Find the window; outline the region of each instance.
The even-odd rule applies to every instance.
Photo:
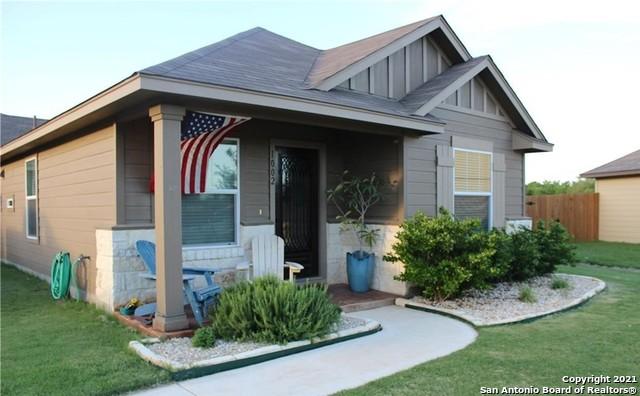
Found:
[[[26,233],[26,237],[30,239],[38,239],[38,209],[37,194],[38,190],[37,171],[37,163],[35,158],[25,161],[25,184],[26,208],[25,213]]]
[[[225,139],[215,150],[208,164],[206,179],[206,192],[202,194],[186,194],[182,196],[182,233],[183,245],[191,246],[204,245],[232,245],[237,243],[239,216],[239,172],[238,153],[239,143],[237,139]]]
[[[454,214],[458,219],[475,218],[480,220],[483,227],[489,229],[491,225],[492,179],[491,180],[492,166],[492,153],[454,149],[455,158],[454,179]]]

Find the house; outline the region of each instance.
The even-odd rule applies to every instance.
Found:
[[[258,27],[138,72],[2,146],[2,221],[3,259],[43,275],[49,273],[52,255],[62,249],[92,257],[84,264],[81,287],[89,300],[110,310],[130,297],[158,297],[157,328],[174,329],[184,325],[179,263],[216,266],[222,283],[233,278],[235,264],[247,254],[253,236],[263,233],[283,235],[287,259],[304,264],[302,278],[330,283],[345,283],[345,252],[355,250],[355,241],[340,233],[335,210],[327,201],[325,191],[339,181],[344,169],[363,176],[374,172],[385,181],[384,200],[373,209],[370,222],[381,230],[373,288],[404,295],[407,285],[393,279],[402,266],[382,261],[402,220],[420,211],[435,216],[438,207],[446,207],[460,217],[479,217],[486,227],[503,227],[514,222],[528,222],[524,215],[524,188],[525,154],[553,150],[490,56],[472,57],[441,15],[328,50],[319,50]],[[211,155],[207,154],[208,168],[186,172],[179,140],[202,123],[234,123],[232,130]],[[157,244],[158,288],[136,275],[144,269],[132,245],[138,239],[154,240]],[[201,194],[181,194],[187,177]],[[14,207],[7,209],[6,200],[13,199]]]
[[[595,189],[599,196],[599,239],[605,241],[612,241],[634,243],[640,243],[640,149],[629,154],[579,175],[586,178],[595,178]]]

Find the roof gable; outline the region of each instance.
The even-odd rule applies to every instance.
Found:
[[[432,80],[428,81],[401,100],[411,114],[423,116],[431,112],[434,108],[442,103],[464,85],[477,76],[481,76],[483,81],[488,85],[487,89],[494,95],[506,114],[514,123],[518,129],[535,137],[545,142],[547,141],[545,137],[493,61],[489,55],[475,58],[467,62],[453,66],[443,73]]]
[[[437,37],[444,37],[443,41],[448,44],[450,57],[454,57],[453,62],[465,61],[471,58],[469,53],[442,16],[436,16],[361,40],[328,50],[322,51],[318,56],[307,76],[305,83],[308,88],[313,88],[327,91],[334,88],[401,49],[433,32],[438,32]]]

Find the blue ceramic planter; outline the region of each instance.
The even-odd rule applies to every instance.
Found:
[[[351,253],[347,253],[347,273],[349,286],[352,291],[358,293],[363,293],[369,290],[373,274],[375,259],[375,255],[359,251]]]

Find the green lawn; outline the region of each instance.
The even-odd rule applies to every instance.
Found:
[[[480,387],[523,386],[566,386],[560,381],[563,375],[640,375],[640,270],[580,265],[574,268],[561,268],[562,272],[595,276],[607,282],[608,288],[586,304],[575,309],[528,323],[480,329],[477,341],[467,348],[451,355],[367,384],[359,388],[341,393],[347,395],[479,395]]]
[[[137,338],[136,333],[122,326],[111,317],[90,305],[73,301],[55,302],[50,299],[48,284],[34,277],[25,274],[12,267],[1,265],[1,383],[0,394],[5,395],[96,395],[115,394],[169,380],[166,372],[144,362],[127,349],[128,341]]]
[[[636,244],[598,241],[596,242],[583,242],[575,244],[577,248],[576,252],[580,262],[609,266],[627,267],[640,268],[640,244]]]

